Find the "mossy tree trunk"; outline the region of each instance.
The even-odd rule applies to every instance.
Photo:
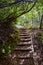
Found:
[[[40,29],[42,29],[43,23],[42,24],[43,20],[43,15],[42,13],[40,24]]]

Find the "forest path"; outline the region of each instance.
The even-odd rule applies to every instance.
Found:
[[[34,61],[33,56],[34,51],[32,39],[32,33],[31,33],[26,29],[24,28],[20,28],[19,31],[19,35],[20,43],[18,43],[14,50],[16,55],[17,63],[16,65],[34,65]]]

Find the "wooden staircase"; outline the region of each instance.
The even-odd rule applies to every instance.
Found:
[[[21,28],[19,32],[21,33],[19,35],[20,41],[19,45],[18,43],[14,50],[16,54],[17,62],[17,64],[15,65],[34,65],[33,53],[34,51],[32,41],[31,35],[29,34],[28,34],[27,30],[23,28],[22,30]]]

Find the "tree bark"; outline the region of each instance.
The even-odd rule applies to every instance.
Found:
[[[42,23],[43,19],[43,15],[42,13],[40,24],[40,29],[42,29]]]

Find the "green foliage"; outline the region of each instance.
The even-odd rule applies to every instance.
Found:
[[[33,1],[33,3],[25,2],[21,2],[21,3],[7,7],[6,7],[2,9],[0,9],[0,15],[1,19],[0,17],[0,22],[2,22],[6,21],[6,17],[8,17],[9,16],[11,20],[12,16],[14,19],[18,17],[19,16],[23,13],[27,11],[31,8],[34,3]],[[11,3],[17,1],[15,0],[0,0],[0,3]],[[14,21],[15,21],[16,20],[14,20]]]

